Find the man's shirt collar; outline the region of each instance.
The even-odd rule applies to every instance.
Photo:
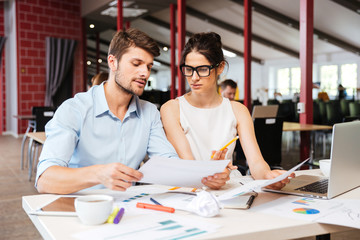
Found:
[[[110,115],[110,110],[108,106],[108,104],[106,100],[104,87],[104,83],[93,89],[94,93],[93,92],[94,100],[94,104],[95,110],[94,108],[95,117],[97,117],[105,113],[109,113]],[[139,97],[134,95],[133,96],[130,102],[125,118],[132,113],[135,113],[137,117],[140,117],[141,112],[140,108]]]

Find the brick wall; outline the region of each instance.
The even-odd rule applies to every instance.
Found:
[[[46,82],[45,45],[45,37],[51,37],[73,39],[78,41],[75,54],[74,63],[74,78],[73,93],[85,90],[83,75],[82,47],[81,10],[81,0],[23,0],[21,1],[16,1],[17,17],[17,38],[18,60],[18,114],[21,115],[31,114],[31,107],[44,105]],[[19,133],[24,133],[27,126],[26,121],[19,121]]]

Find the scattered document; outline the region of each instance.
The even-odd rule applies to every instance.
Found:
[[[145,239],[149,240],[156,239],[188,239],[215,232],[221,226],[213,224],[210,224],[206,222],[195,221],[191,219],[173,214],[159,213],[148,216],[141,216],[129,219],[126,218],[126,213],[120,224],[105,224],[90,230],[85,231],[71,235],[77,239],[95,240],[110,239],[128,240]]]
[[[199,161],[192,160],[172,159],[160,157],[153,157],[146,162],[142,167],[138,170],[143,173],[143,178],[140,182],[173,186],[186,187],[194,187],[198,188],[204,186],[201,182],[202,178],[223,172],[230,160],[221,160]]]
[[[275,183],[283,180],[289,176],[291,174],[297,169],[302,166],[305,162],[306,162],[310,159],[305,160],[286,172],[273,179],[267,180],[256,180],[248,182],[243,185],[233,189],[225,193],[218,197],[219,200],[224,200],[233,198],[253,191],[258,191],[262,188]]]
[[[251,211],[291,218],[308,221],[352,227],[360,229],[360,200],[340,199],[335,199],[327,200],[293,196],[285,196],[275,200],[255,207],[250,210]]]
[[[329,224],[332,224],[344,226],[356,228],[360,229],[360,200],[341,199],[340,201],[344,204],[335,210],[337,211],[333,211],[325,217],[317,219],[317,222]]]

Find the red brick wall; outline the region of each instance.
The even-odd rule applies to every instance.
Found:
[[[17,17],[17,38],[18,60],[18,114],[21,115],[31,114],[31,110],[32,106],[40,106],[44,105],[46,82],[45,45],[45,37],[51,37],[73,39],[78,41],[75,54],[74,63],[74,81],[73,92],[75,93],[84,90],[82,51],[81,6],[81,0],[23,0],[21,1],[16,1]],[[19,121],[19,133],[24,133],[27,126],[26,121]]]
[[[5,64],[4,53],[5,51],[3,50],[2,60],[2,64],[0,76],[0,87],[1,85],[0,94],[0,98],[2,97],[2,100],[0,99],[0,105],[1,103],[0,110],[0,111],[2,115],[0,117],[0,135],[4,129],[4,126],[6,126],[6,120],[5,122],[6,116],[6,112],[3,110],[6,108],[5,101],[6,97],[5,92],[6,94],[5,77]],[[0,2],[0,36],[4,36],[4,2]]]

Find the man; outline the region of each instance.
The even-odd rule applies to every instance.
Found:
[[[46,126],[46,133],[47,137],[39,161],[36,181],[35,185],[40,193],[48,193],[67,194],[91,187],[106,187],[110,189],[123,191],[142,178],[142,174],[136,170],[147,154],[150,158],[155,155],[166,157],[178,157],[172,145],[167,141],[156,106],[138,98],[143,92],[150,74],[154,57],[159,55],[159,49],[154,40],[141,31],[134,29],[117,32],[110,44],[108,54],[109,80],[92,88],[87,92],[78,94],[73,98],[66,101],[59,107],[53,118]]]
[[[227,98],[232,101],[233,100],[234,100],[236,92],[237,84],[236,82],[230,79],[227,79],[220,83],[220,93],[223,97]]]

